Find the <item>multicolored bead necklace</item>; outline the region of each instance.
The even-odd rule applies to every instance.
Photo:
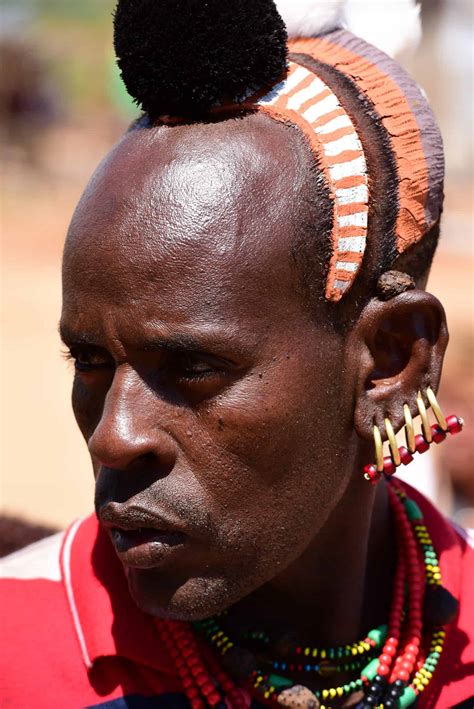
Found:
[[[388,625],[371,630],[364,639],[352,644],[334,648],[320,648],[297,645],[277,648],[277,657],[268,660],[270,638],[265,632],[258,630],[242,633],[250,641],[266,647],[265,660],[256,668],[256,658],[224,629],[225,617],[213,618],[194,624],[196,629],[220,657],[220,662],[213,653],[200,650],[191,625],[174,621],[157,621],[157,628],[174,661],[192,708],[243,709],[250,706],[249,690],[262,698],[265,703],[277,706],[328,709],[354,693],[360,694],[356,709],[370,709],[381,706],[385,709],[405,709],[412,705],[429,684],[442,653],[445,634],[443,626],[452,621],[457,613],[457,602],[443,586],[437,555],[419,508],[393,480],[388,487],[391,506],[397,531],[398,558]],[[329,688],[314,691],[286,676],[287,672],[328,677],[342,673],[357,675],[351,680]],[[239,668],[231,665],[237,657]]]

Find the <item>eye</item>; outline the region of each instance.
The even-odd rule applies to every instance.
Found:
[[[93,348],[71,347],[70,349],[66,354],[66,358],[72,360],[74,363],[75,369],[80,372],[90,372],[100,370],[114,368],[114,361],[106,352],[97,348]]]
[[[184,354],[178,357],[174,364],[176,374],[178,379],[191,380],[201,380],[216,376],[222,375],[224,372],[222,365],[219,367],[217,360],[210,355],[197,354]]]

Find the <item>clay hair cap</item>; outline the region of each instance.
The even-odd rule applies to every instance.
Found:
[[[119,0],[114,17],[114,43],[118,63],[126,88],[137,104],[153,118],[163,115],[194,117],[207,112],[210,108],[230,102],[240,102],[250,95],[274,85],[286,72],[287,38],[285,26],[272,0]]]

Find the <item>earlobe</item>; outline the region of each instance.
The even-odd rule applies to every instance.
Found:
[[[353,374],[355,407],[354,416],[354,425],[359,436],[366,440],[372,440],[374,424],[378,426],[385,440],[387,436],[385,420],[389,418],[396,433],[405,423],[404,405],[408,406],[413,417],[418,414],[417,397],[420,391],[423,395],[429,387],[437,392],[441,373],[443,360],[448,340],[448,333],[444,310],[441,304],[433,295],[420,290],[411,290],[384,302],[374,298],[363,311],[347,342],[346,366]]]

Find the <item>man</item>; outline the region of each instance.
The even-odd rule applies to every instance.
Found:
[[[466,541],[419,496],[392,483],[369,486],[361,471],[373,458],[374,427],[390,440],[393,458],[366,468],[366,478],[390,477],[399,461],[390,430],[400,430],[426,404],[434,400],[448,337],[442,305],[424,289],[437,237],[441,200],[440,145],[433,122],[424,144],[399,92],[388,123],[378,77],[372,88],[361,57],[359,78],[350,81],[327,62],[333,46],[347,59],[351,35],[337,32],[310,46],[295,45],[288,70],[284,26],[272,3],[195,5],[180,19],[175,3],[119,2],[116,18],[116,45],[124,80],[146,111],[99,166],[75,211],[64,250],[62,336],[74,362],[73,409],[91,455],[96,483],[96,517],[75,523],[66,533],[5,561],[7,679],[3,692],[7,706],[278,706],[451,706],[474,696],[469,670],[473,663],[472,612],[466,602],[473,557]],[[337,119],[336,140],[350,141],[349,155],[333,154],[321,126]],[[301,127],[298,110],[317,113],[328,98],[332,114],[323,122]],[[439,418],[447,424],[415,442],[418,452],[461,424]],[[407,139],[413,140],[410,170],[405,165]],[[288,79],[276,93],[271,89],[288,71]],[[361,173],[344,173],[355,159]],[[212,60],[222,70],[213,84]],[[417,110],[429,116],[420,94]],[[423,174],[415,150],[423,151]],[[248,78],[249,55],[255,60]]]

